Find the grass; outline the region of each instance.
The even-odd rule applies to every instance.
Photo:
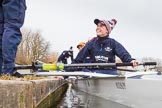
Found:
[[[35,80],[40,80],[44,78],[40,77],[29,75],[27,75],[22,78],[18,78],[22,81]],[[4,74],[0,76],[0,80],[14,80],[19,79],[15,77],[7,74]]]

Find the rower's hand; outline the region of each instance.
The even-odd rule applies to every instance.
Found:
[[[133,63],[133,67],[134,67],[138,66],[138,62],[136,60],[132,60],[131,63]]]

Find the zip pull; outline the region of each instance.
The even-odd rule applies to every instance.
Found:
[[[103,44],[99,45],[101,46],[100,51],[104,50],[103,49]]]

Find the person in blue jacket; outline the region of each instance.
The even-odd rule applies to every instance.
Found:
[[[17,47],[19,44],[21,40],[22,36],[20,29],[22,26],[24,22],[25,12],[26,8],[26,4],[25,0],[0,0],[0,74],[7,74],[19,77],[21,77],[21,75],[14,70],[15,65],[15,61],[17,49]]]
[[[73,59],[73,51],[71,46],[69,50],[64,50],[58,58],[57,62],[61,63],[68,64],[67,58],[68,59],[70,56],[71,60],[72,63]]]
[[[137,61],[131,57],[131,56],[125,48],[118,42],[114,39],[110,38],[109,36],[112,30],[116,24],[118,22],[114,19],[111,20],[111,21],[95,19],[94,22],[97,26],[96,31],[97,37],[92,39],[92,40],[85,45],[83,49],[79,52],[77,56],[74,60],[73,63],[84,63],[84,58],[88,56],[89,58],[89,63],[115,63],[115,56],[118,56],[122,61],[123,62],[129,62],[133,63],[133,66],[137,66]],[[92,69],[88,71],[90,71],[98,73],[102,73],[109,74],[117,75],[117,69],[112,67],[113,68],[99,69]]]

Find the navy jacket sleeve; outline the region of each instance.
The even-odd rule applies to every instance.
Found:
[[[115,48],[114,46],[115,50],[115,54],[123,61],[121,62],[132,62],[130,61],[134,60],[126,49],[118,42],[114,40],[115,42]]]

